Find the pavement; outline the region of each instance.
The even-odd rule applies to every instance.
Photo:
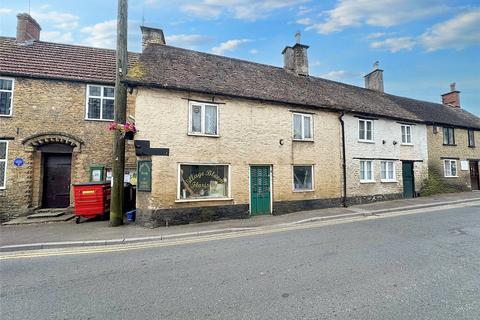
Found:
[[[4,226],[0,227],[0,252],[57,248],[76,247],[100,246],[163,240],[190,237],[238,232],[268,227],[272,228],[315,221],[321,221],[379,214],[404,210],[411,210],[432,207],[439,207],[451,204],[467,203],[480,200],[480,192],[464,192],[460,193],[441,194],[435,196],[379,202],[342,208],[332,208],[297,212],[278,216],[267,215],[261,216],[255,216],[248,219],[218,221],[149,229],[128,223],[116,228],[109,227],[108,221],[87,221],[77,225],[72,221],[44,224]]]
[[[318,222],[301,223],[293,230],[195,242],[111,252],[92,247],[70,254],[73,249],[57,250],[55,256],[34,256],[31,250],[29,256],[0,260],[0,316],[1,320],[20,319],[24,320],[37,319],[164,319],[249,319],[275,320],[292,319],[350,319],[355,320],[386,319],[479,320],[480,309],[480,205],[469,202],[451,209],[452,205],[411,210],[399,215],[391,214],[370,216],[348,223],[335,219],[326,224]]]

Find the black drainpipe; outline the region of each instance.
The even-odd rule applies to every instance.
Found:
[[[343,111],[339,117],[339,120],[341,124],[342,142],[342,162],[343,180],[342,201],[342,205],[343,207],[347,207],[347,183],[346,178],[347,180],[346,169],[346,153],[345,132],[345,127],[343,117],[346,114]]]

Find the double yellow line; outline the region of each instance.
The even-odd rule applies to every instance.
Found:
[[[276,233],[297,230],[317,228],[334,225],[363,221],[375,219],[381,219],[399,216],[415,214],[425,212],[469,206],[480,205],[480,202],[469,202],[471,203],[448,205],[444,206],[404,211],[400,211],[379,216],[358,216],[333,220],[308,222],[303,224],[292,224],[280,226],[261,227],[253,230],[239,231],[214,235],[196,236],[174,240],[163,240],[140,243],[122,244],[97,247],[99,246],[56,249],[47,249],[31,251],[23,251],[8,253],[0,255],[0,261],[5,260],[35,258],[72,255],[109,253],[116,252],[166,247],[199,243],[211,241],[231,239],[250,236],[271,234]]]

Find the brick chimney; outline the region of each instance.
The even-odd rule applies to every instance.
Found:
[[[380,62],[376,61],[373,66],[374,70],[366,75],[364,76],[365,82],[365,88],[375,90],[377,91],[384,92],[383,74],[383,70],[379,68],[379,63]]]
[[[442,104],[450,106],[456,108],[460,108],[460,94],[459,96],[460,91],[456,90],[456,83],[451,83],[450,86],[450,92],[441,95],[442,99]]]
[[[25,13],[21,13],[17,15],[17,23],[16,42],[24,44],[30,44],[34,41],[39,41],[41,28],[37,21],[30,16],[29,14]]]
[[[166,43],[164,35],[163,30],[159,29],[142,26],[141,25],[142,41],[142,52],[148,45],[149,44],[158,44],[165,45]]]
[[[307,50],[310,46],[300,44],[300,32],[297,32],[295,36],[296,38],[296,44],[292,47],[289,46],[285,47],[282,53],[284,57],[284,69],[295,74],[304,76],[308,76],[308,59]]]

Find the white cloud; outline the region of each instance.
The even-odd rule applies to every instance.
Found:
[[[260,52],[256,49],[251,49],[249,52],[250,54],[255,55],[259,53]]]
[[[296,22],[297,24],[306,25],[311,25],[313,23],[311,19],[309,18],[299,18],[301,19],[297,19]]]
[[[313,11],[313,9],[305,6],[300,6],[299,9],[298,15],[301,16],[309,13]]]
[[[315,30],[319,33],[324,34],[329,34],[334,32],[338,32],[350,27],[358,27],[364,25],[388,27],[419,19],[446,11],[448,8],[443,0],[426,0],[422,1],[414,0],[385,0],[381,1],[363,0],[339,0],[335,8],[331,10],[324,12],[326,19],[322,22],[311,25],[307,30]]]
[[[240,20],[257,20],[265,17],[270,13],[278,9],[289,8],[309,1],[307,0],[229,0],[203,0],[199,1],[194,1],[187,3],[182,6],[182,10],[188,13],[204,18],[211,19],[219,17],[222,14],[227,13]]]
[[[180,47],[189,48],[194,48],[199,45],[203,43],[207,42],[211,40],[211,38],[207,36],[198,34],[177,34],[179,35],[174,35],[166,36],[166,43],[169,45]]]
[[[419,37],[420,41],[427,51],[433,51],[441,49],[452,48],[459,50],[471,45],[480,44],[480,8],[478,8],[473,10],[460,14],[453,18],[442,23],[434,25],[431,29],[424,33]]]
[[[211,49],[214,54],[221,55],[225,54],[225,52],[229,51],[233,51],[239,46],[247,42],[248,42],[252,41],[248,39],[232,39],[225,42],[221,43],[217,46]]]
[[[357,78],[361,75],[343,70],[335,70],[326,73],[320,74],[319,77],[336,81],[343,80],[349,78]]]
[[[4,8],[0,8],[0,15],[9,14],[13,12],[13,10],[12,9]]]
[[[34,17],[42,26],[42,22],[52,23],[55,28],[62,29],[76,29],[79,25],[79,17],[75,15],[69,13],[65,13],[53,11],[48,12],[31,12],[32,17]]]
[[[61,43],[72,43],[73,41],[73,36],[71,32],[61,33],[63,32],[55,31],[45,31],[41,32],[41,40],[43,41]]]
[[[372,33],[367,36],[367,39],[374,39],[382,37],[386,35],[386,33],[382,32],[375,32],[377,33]]]
[[[92,26],[85,27],[81,29],[81,32],[87,34],[86,38],[82,42],[82,44],[89,46],[105,48],[110,48],[114,49],[116,46],[116,34],[117,20],[110,20],[104,22],[98,23]]]
[[[388,38],[383,40],[375,41],[370,44],[370,47],[375,48],[384,48],[392,52],[397,52],[401,50],[411,50],[416,44],[416,42],[414,38],[410,37],[399,37],[395,38]]]

